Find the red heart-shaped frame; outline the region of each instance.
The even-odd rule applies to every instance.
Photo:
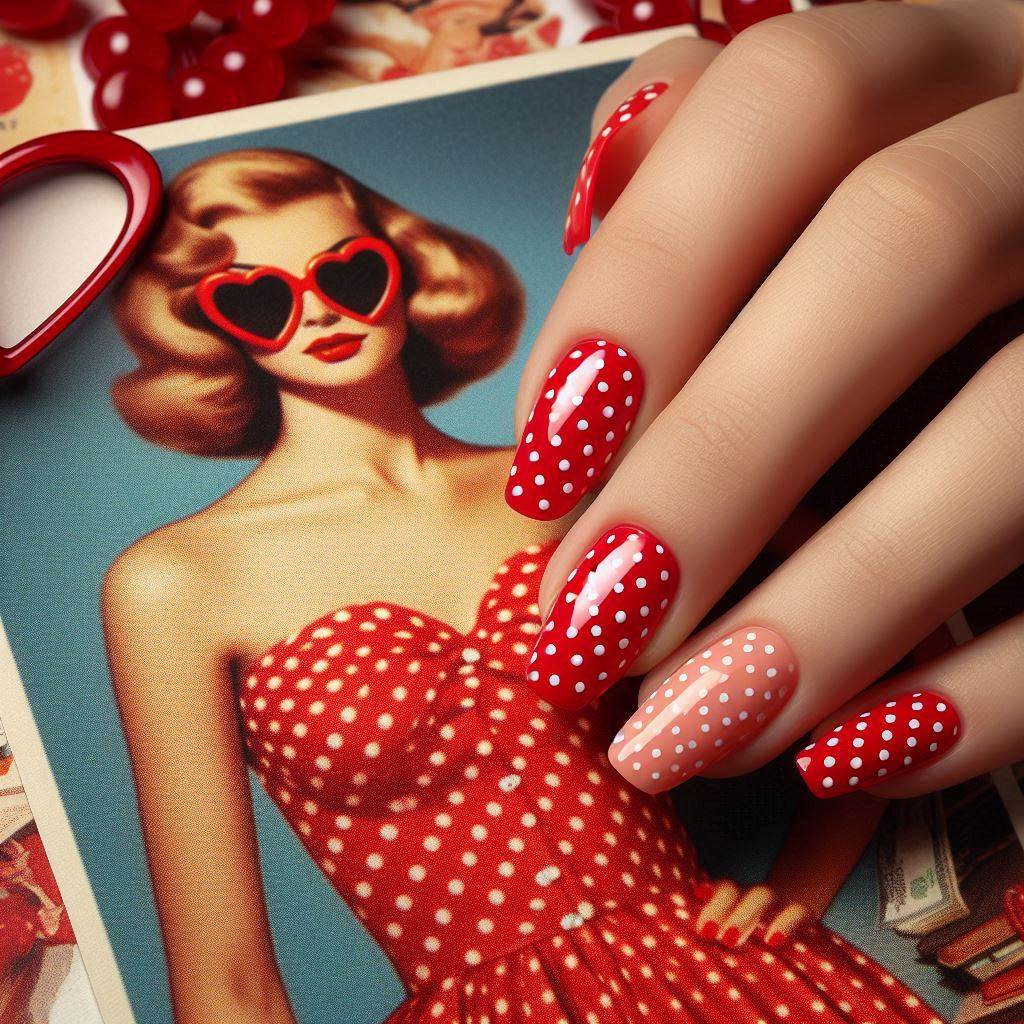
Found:
[[[122,185],[127,199],[127,212],[121,229],[110,249],[94,270],[67,300],[15,346],[0,348],[0,378],[12,374],[41,352],[97,298],[143,242],[159,211],[162,193],[162,176],[154,159],[143,147],[123,137],[102,131],[69,131],[44,136],[15,147],[0,155],[0,188],[25,174],[63,166],[83,166],[94,167],[109,173]],[[8,244],[4,258],[10,258],[11,248]]]

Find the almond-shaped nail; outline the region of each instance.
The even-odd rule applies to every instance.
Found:
[[[929,691],[917,691],[896,697],[847,720],[797,754],[795,760],[801,778],[815,796],[828,798],[871,787],[930,764],[948,752],[959,739],[961,724],[957,711],[948,698]]]
[[[622,524],[601,536],[573,571],[553,605],[537,641],[526,676],[530,686],[547,701],[565,710],[577,710],[596,698],[624,676],[656,630],[679,584],[678,564],[666,545],[650,532],[637,526]]]
[[[539,520],[557,519],[568,513],[591,488],[600,482],[602,472],[623,443],[633,423],[643,391],[643,375],[638,362],[627,349],[599,337],[579,341],[550,372],[528,420],[515,455],[505,493],[507,503],[518,513]]]
[[[721,638],[686,661],[639,708],[616,737],[608,752],[612,764],[627,781],[650,794],[664,791],[701,772],[761,732],[779,712],[791,696],[798,679],[797,661],[788,643],[776,631],[760,626],[747,626]]]
[[[563,249],[568,255],[589,239],[598,174],[608,147],[617,134],[628,124],[639,115],[668,88],[668,83],[659,81],[648,84],[635,92],[611,114],[587,150],[577,177],[570,200],[563,238]]]

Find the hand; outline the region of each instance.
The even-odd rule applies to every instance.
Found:
[[[730,948],[740,948],[756,934],[765,945],[774,948],[791,938],[802,925],[811,919],[811,914],[802,904],[793,902],[780,905],[775,893],[768,886],[760,885],[744,890],[730,880],[705,883],[696,893],[705,903],[697,919],[696,928],[703,937],[713,939]]]
[[[610,748],[611,761],[628,781],[648,791],[663,790],[695,774],[738,774],[760,765],[827,720],[831,733],[798,754],[798,768],[819,797],[872,787],[890,796],[943,787],[1024,755],[1024,700],[1020,695],[1024,616],[884,684],[876,681],[930,631],[1024,560],[1024,337],[1005,346],[891,465],[771,576],[709,629],[685,640],[786,519],[811,485],[909,384],[985,316],[1024,296],[1024,4],[994,0],[952,0],[927,6],[894,3],[826,6],[760,23],[722,49],[706,41],[679,38],[644,55],[611,87],[597,110],[595,140],[573,193],[566,248],[587,239],[591,206],[610,212],[571,273],[532,350],[519,397],[520,442],[506,496],[514,508],[539,519],[566,515],[586,492],[605,484],[551,559],[540,596],[549,613],[527,676],[536,691],[561,708],[579,707],[628,674],[647,673],[639,709]]]

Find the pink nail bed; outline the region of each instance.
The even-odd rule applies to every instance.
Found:
[[[750,625],[721,638],[685,662],[646,700],[618,734],[609,751],[610,762],[625,779],[648,794],[664,791],[705,770],[761,731],[776,716],[792,694],[798,678],[796,658],[786,641],[774,630]]]

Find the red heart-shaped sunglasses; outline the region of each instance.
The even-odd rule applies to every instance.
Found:
[[[309,261],[301,278],[273,266],[261,266],[243,270],[234,268],[205,275],[196,286],[196,297],[200,307],[211,322],[238,340],[275,353],[285,347],[299,325],[305,291],[312,291],[330,308],[344,316],[366,324],[376,323],[391,304],[400,287],[401,273],[397,255],[388,243],[372,236],[361,236],[345,240],[332,250],[318,254]]]

